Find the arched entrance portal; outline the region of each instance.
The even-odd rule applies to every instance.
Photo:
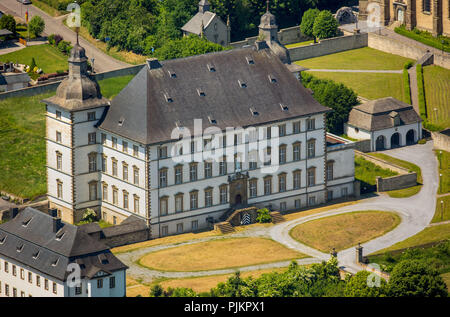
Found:
[[[400,147],[400,134],[398,132],[394,133],[391,137],[391,148],[396,148]]]
[[[239,193],[237,196],[236,194],[235,200],[235,204],[238,205],[242,203],[242,197]]]
[[[385,149],[385,137],[382,135],[380,135],[376,140],[376,151],[383,150]]]
[[[408,131],[406,135],[406,143],[407,145],[411,145],[416,143],[415,133],[416,132],[412,129]]]

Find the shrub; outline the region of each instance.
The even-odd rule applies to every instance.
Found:
[[[409,61],[404,64],[404,69],[408,69],[412,67],[414,63],[415,62]]]
[[[418,144],[426,144],[426,139],[422,138],[423,139],[418,140]]]
[[[272,221],[272,218],[270,214],[268,209],[266,208],[261,209],[257,210],[258,215],[256,219],[259,223],[268,223]]]
[[[150,291],[150,296],[153,297],[162,297],[164,292],[163,288],[158,284],[157,284],[153,286]]]
[[[14,17],[11,15],[2,15],[2,16],[0,19],[0,29],[6,29],[14,33],[16,32],[16,23]]]
[[[35,59],[33,56],[31,63],[30,68],[33,72],[34,70],[35,69],[37,65],[36,64]]]
[[[47,37],[49,38],[47,38],[50,45],[54,46],[55,42],[55,34],[52,34]]]
[[[64,38],[60,35],[58,34],[55,34],[54,39],[54,45],[57,46],[63,39]]]
[[[29,29],[30,33],[36,37],[39,37],[43,32],[45,28],[45,23],[43,19],[40,16],[34,15],[29,24]]]
[[[346,297],[376,297],[385,296],[387,292],[387,284],[384,279],[380,278],[380,287],[374,286],[370,287],[368,281],[370,280],[372,272],[364,271],[360,271],[355,275],[348,280],[345,287],[344,293]]]
[[[93,222],[97,220],[97,215],[95,211],[89,208],[87,208],[83,214],[82,221],[83,222],[89,223]]]

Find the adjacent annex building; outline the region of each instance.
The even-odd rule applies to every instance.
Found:
[[[19,213],[13,210],[13,219],[0,225],[0,297],[124,297],[126,293],[126,266],[112,254],[107,246],[89,235],[84,226],[75,226],[61,221],[57,216],[55,210],[49,215],[29,207]],[[71,265],[78,267],[80,275],[72,275],[73,269]],[[79,277],[79,284],[70,284],[75,276]]]
[[[224,23],[218,15],[210,10],[210,4],[208,0],[201,0],[198,5],[199,6],[199,10],[196,15],[191,18],[181,29],[184,35],[194,34],[199,36],[203,36],[211,42],[225,46],[229,45],[230,41],[231,41],[230,36],[231,31],[229,17],[226,24]]]
[[[231,211],[249,205],[283,211],[306,208],[334,199],[354,195],[354,152],[353,143],[325,132],[325,115],[330,109],[319,104],[296,77],[289,56],[270,34],[276,25],[274,17],[268,11],[262,18],[261,32],[268,32],[267,41],[258,41],[252,46],[167,61],[148,60],[145,66],[111,102],[103,98],[97,83],[87,72],[87,59],[84,49],[76,43],[69,58],[69,75],[58,88],[55,96],[45,100],[47,107],[47,165],[48,197],[51,208],[56,208],[63,219],[69,222],[78,222],[86,208],[93,208],[104,221],[116,224],[133,215],[145,221],[151,230],[151,238],[207,228]]]
[[[388,97],[367,102],[353,108],[349,115],[349,119],[344,128],[345,132],[349,137],[361,140],[371,140],[371,151],[376,151],[395,148],[402,146],[415,144],[418,140],[422,138],[422,120],[411,105],[407,104],[392,97]]]

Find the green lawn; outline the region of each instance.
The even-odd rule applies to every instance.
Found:
[[[373,156],[384,160],[396,165],[417,173],[417,181],[418,185],[408,188],[397,190],[390,191],[386,192],[390,197],[397,198],[403,198],[412,196],[416,194],[420,191],[423,180],[420,167],[412,163],[395,158],[387,155],[383,153],[367,153]]]
[[[438,194],[445,194],[450,192],[450,152],[448,152],[441,150],[435,150],[439,164],[439,174],[441,174],[439,187]]]
[[[45,105],[39,101],[55,94],[53,92],[30,97],[26,97],[12,98],[0,101],[0,150],[0,189],[24,198],[33,198],[46,193],[46,175],[45,166],[46,162],[45,147]],[[105,97],[111,98],[111,96],[115,95],[131,80],[132,76],[126,76],[122,77],[108,79],[99,82],[100,86]]]
[[[444,224],[425,228],[424,230],[413,236],[409,238],[395,244],[390,247],[374,252],[377,254],[382,254],[387,252],[416,246],[450,239],[450,224]]]
[[[408,101],[403,88],[403,81],[402,74],[380,73],[355,73],[333,72],[319,72],[307,71],[310,73],[319,78],[326,79],[330,79],[336,82],[342,83],[355,91],[358,95],[368,99],[376,99],[386,97],[393,97],[402,101]]]
[[[398,173],[390,170],[389,169],[385,169],[368,161],[363,158],[359,157],[355,157],[355,179],[361,181],[361,188],[365,184],[372,185],[376,185],[376,180],[375,182],[377,176],[383,177],[388,177],[398,175]]]
[[[68,57],[61,53],[58,49],[47,44],[40,45],[30,46],[20,50],[10,53],[4,55],[0,55],[0,61],[5,62],[17,62],[21,64],[26,64],[30,66],[33,56],[39,69],[40,68],[46,73],[54,73],[58,70],[68,70],[68,65],[67,61]]]
[[[440,222],[442,221],[446,221],[450,220],[450,194],[449,196],[437,197],[436,207],[435,214],[431,222],[434,223]],[[441,201],[443,201],[443,205],[442,206]]]
[[[433,65],[423,67],[423,71],[425,92],[425,96],[427,111],[428,121],[436,125],[441,129],[444,129],[450,127],[450,70]],[[434,110],[436,107],[437,111]]]
[[[307,40],[309,41],[305,41],[291,44],[285,45],[287,49],[288,48],[289,50],[289,48],[293,48],[297,47],[306,46],[314,43],[314,40]]]
[[[297,61],[296,64],[312,69],[343,69],[366,70],[401,70],[406,62],[413,60],[396,55],[387,53],[367,47],[358,49],[350,50],[333,54]]]

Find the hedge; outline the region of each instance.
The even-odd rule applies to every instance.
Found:
[[[426,105],[425,96],[424,86],[422,65],[418,64],[416,67],[417,78],[418,94],[419,110],[421,117],[425,120],[427,117]]]
[[[450,52],[450,39],[444,36],[434,37],[428,32],[415,29],[412,31],[406,30],[405,26],[395,27],[394,31],[399,34],[420,42],[426,45],[431,46],[437,49],[447,51],[445,52]],[[443,40],[444,44],[443,46],[441,42]]]
[[[405,98],[405,102],[409,104],[412,104],[411,97],[410,83],[409,78],[409,74],[407,69],[404,69],[403,72],[403,81]]]

